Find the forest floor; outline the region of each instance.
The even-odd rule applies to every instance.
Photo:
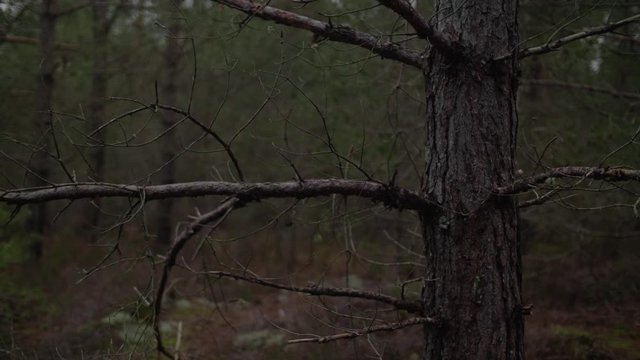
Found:
[[[161,326],[166,345],[170,348],[178,347],[183,359],[418,359],[422,347],[420,327],[407,328],[393,333],[383,333],[359,338],[355,341],[338,341],[325,344],[287,344],[287,340],[334,334],[369,326],[372,322],[362,318],[374,316],[377,321],[399,319],[366,302],[328,299],[319,302],[310,297],[227,280],[207,281],[193,277],[183,270],[175,274],[166,299]],[[150,321],[152,293],[148,292],[151,276],[148,259],[122,256],[122,261],[81,281],[82,269],[100,257],[79,248],[70,248],[55,262],[42,267],[36,277],[42,292],[29,310],[33,313],[3,332],[10,333],[10,340],[5,340],[0,347],[10,359],[49,359],[156,358],[155,345]],[[640,359],[640,305],[582,304],[560,305],[540,294],[529,294],[526,298],[534,299],[532,314],[526,318],[526,350],[528,359]],[[382,285],[388,278],[354,268],[349,280],[354,288],[393,290],[393,285]],[[325,283],[344,287],[345,277],[341,271],[331,271],[325,274]],[[330,261],[319,250],[315,265],[306,267],[303,271],[309,274],[321,274],[323,260]],[[253,263],[258,270],[271,264],[273,258],[263,264]],[[417,296],[419,289],[408,291],[408,296]],[[352,319],[343,315],[356,315]]]

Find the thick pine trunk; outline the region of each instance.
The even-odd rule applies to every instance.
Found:
[[[512,51],[517,45],[517,0],[482,1],[436,1],[436,23],[439,30],[450,35],[464,45],[467,55],[454,58],[431,49],[425,71],[427,112],[426,141],[427,165],[424,189],[426,195],[439,203],[443,209],[441,217],[425,217],[423,221],[427,262],[427,277],[423,296],[426,313],[441,319],[440,325],[426,328],[426,359],[521,359],[523,355],[523,326],[521,306],[521,286],[517,207],[511,199],[491,197],[493,187],[510,183],[513,177],[517,122],[515,105],[517,77],[516,61],[511,60],[495,63],[492,58]]]

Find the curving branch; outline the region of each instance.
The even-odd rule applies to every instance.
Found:
[[[539,174],[521,180],[515,181],[512,185],[496,188],[495,193],[499,195],[511,195],[525,192],[550,179],[555,178],[582,178],[609,181],[640,181],[640,170],[636,170],[623,168],[593,167],[569,166],[563,167],[553,168],[546,172]]]
[[[234,196],[246,201],[257,201],[269,198],[283,198],[287,197],[304,198],[326,196],[335,194],[357,196],[381,202],[390,208],[421,210],[436,210],[436,206],[413,191],[372,181],[333,179],[309,179],[302,181],[247,183],[205,181],[146,186],[102,183],[70,183],[31,188],[8,190],[0,193],[0,202],[18,205],[51,201],[56,200],[71,200],[102,197],[138,197],[143,195],[146,201],[182,197],[193,197],[217,195]]]
[[[526,86],[548,86],[566,88],[582,90],[590,92],[605,94],[617,98],[622,98],[636,100],[640,100],[640,93],[634,93],[614,90],[590,85],[566,82],[550,79],[522,79],[519,84]]]
[[[398,299],[385,294],[369,292],[350,288],[340,288],[313,286],[301,287],[277,283],[253,276],[222,271],[209,271],[197,273],[198,274],[230,278],[255,284],[266,287],[318,296],[343,297],[357,298],[376,301],[393,306],[395,309],[404,310],[408,312],[422,314],[423,308],[421,301],[410,301]]]
[[[417,52],[403,47],[395,43],[391,42],[383,41],[379,38],[367,33],[356,30],[347,25],[334,25],[291,12],[264,5],[250,0],[212,0],[214,1],[247,14],[288,26],[307,30],[313,33],[318,37],[322,38],[326,38],[333,41],[356,45],[371,51],[385,58],[399,61],[417,68],[422,68],[422,55]]]
[[[460,54],[463,50],[457,46],[454,42],[429,24],[427,20],[423,18],[421,14],[406,0],[378,0],[382,5],[390,9],[408,22],[420,37],[428,41],[436,48],[446,54]]]
[[[523,49],[518,52],[518,58],[522,59],[526,57],[548,53],[554,51],[563,46],[572,42],[589,37],[607,33],[628,24],[636,21],[640,21],[640,13],[611,24],[586,29],[580,32],[575,33],[547,43],[543,45],[529,48]],[[512,55],[507,55],[495,60],[501,60],[509,57]]]
[[[204,132],[213,137],[224,149],[231,161],[235,169],[240,180],[243,181],[245,180],[244,174],[234,153],[231,149],[230,143],[224,141],[211,127],[206,125],[194,117],[191,113],[172,106],[159,104],[152,104],[149,108],[151,109],[155,107],[164,110],[172,112],[183,116],[200,128]]]
[[[163,298],[166,291],[168,280],[179,253],[190,239],[198,233],[208,224],[215,222],[215,224],[208,229],[212,230],[221,224],[229,213],[234,209],[244,205],[242,201],[237,198],[230,198],[222,202],[222,204],[215,209],[207,213],[198,216],[190,223],[186,227],[174,240],[173,244],[167,254],[154,303],[154,310],[153,327],[158,351],[173,360],[174,356],[164,346],[160,329],[160,317],[162,309]]]

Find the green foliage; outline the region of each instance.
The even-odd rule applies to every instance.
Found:
[[[47,305],[44,301],[44,294],[38,286],[24,278],[21,269],[29,260],[30,248],[36,239],[34,235],[25,230],[25,221],[28,214],[23,212],[11,219],[11,210],[6,206],[0,206],[0,223],[4,224],[0,230],[0,346],[9,344],[16,327],[23,322],[44,314],[47,310]]]
[[[620,352],[635,359],[640,354],[637,349],[635,343],[637,337],[634,332],[624,328],[611,329],[603,334],[573,326],[553,326],[552,331],[553,335],[560,341],[564,342],[567,347],[573,355],[575,359],[611,359],[616,358],[616,354]]]
[[[0,228],[0,271],[7,268],[12,265],[20,264],[28,260],[31,247],[37,239],[35,235],[28,232],[25,228],[25,222],[28,216],[27,211],[21,211],[12,220],[12,211],[7,205],[0,205],[0,224],[3,224]]]

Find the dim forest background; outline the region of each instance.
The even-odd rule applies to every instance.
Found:
[[[42,1],[0,1],[0,185],[4,189],[28,186],[33,177],[26,169],[46,162],[50,182],[93,181],[138,184],[215,180],[275,181],[284,179],[334,177],[363,178],[362,169],[376,178],[419,190],[424,166],[424,100],[421,74],[412,68],[383,60],[362,49],[334,43],[238,13],[209,1],[120,0],[87,2],[59,0],[56,5],[51,56],[43,58]],[[420,276],[424,260],[418,219],[407,212],[387,212],[383,205],[340,196],[316,199],[264,201],[235,213],[216,232],[193,242],[181,256],[191,259],[194,268],[181,267],[172,278],[161,326],[166,341],[189,358],[248,359],[417,358],[423,348],[418,328],[326,344],[286,344],[286,340],[306,334],[325,334],[362,326],[357,300],[317,300],[230,280],[203,277],[193,273],[229,266],[247,267],[266,277],[349,287],[381,289],[398,296],[419,297],[420,284],[409,281]],[[155,357],[150,305],[161,258],[176,228],[198,210],[211,208],[212,198],[187,198],[141,205],[120,199],[49,203],[45,225],[32,221],[38,206],[0,208],[0,358],[50,358]],[[635,184],[603,184],[560,192],[543,205],[521,208],[524,298],[532,310],[526,321],[526,350],[530,359],[640,359],[640,188]],[[568,165],[640,167],[640,26],[637,22],[612,33],[575,42],[545,56],[528,58],[521,63],[517,165],[524,177],[549,167]],[[640,12],[640,3],[629,1],[521,1],[519,16],[521,40],[529,46]],[[377,35],[407,26],[369,0],[296,2],[273,0],[272,4],[308,15],[348,23]],[[132,110],[158,102],[185,110],[214,129],[230,146],[243,172],[241,176],[224,149],[188,118],[162,109]],[[431,14],[430,1],[417,2],[424,14]],[[52,97],[44,109],[41,103],[49,85]]]

